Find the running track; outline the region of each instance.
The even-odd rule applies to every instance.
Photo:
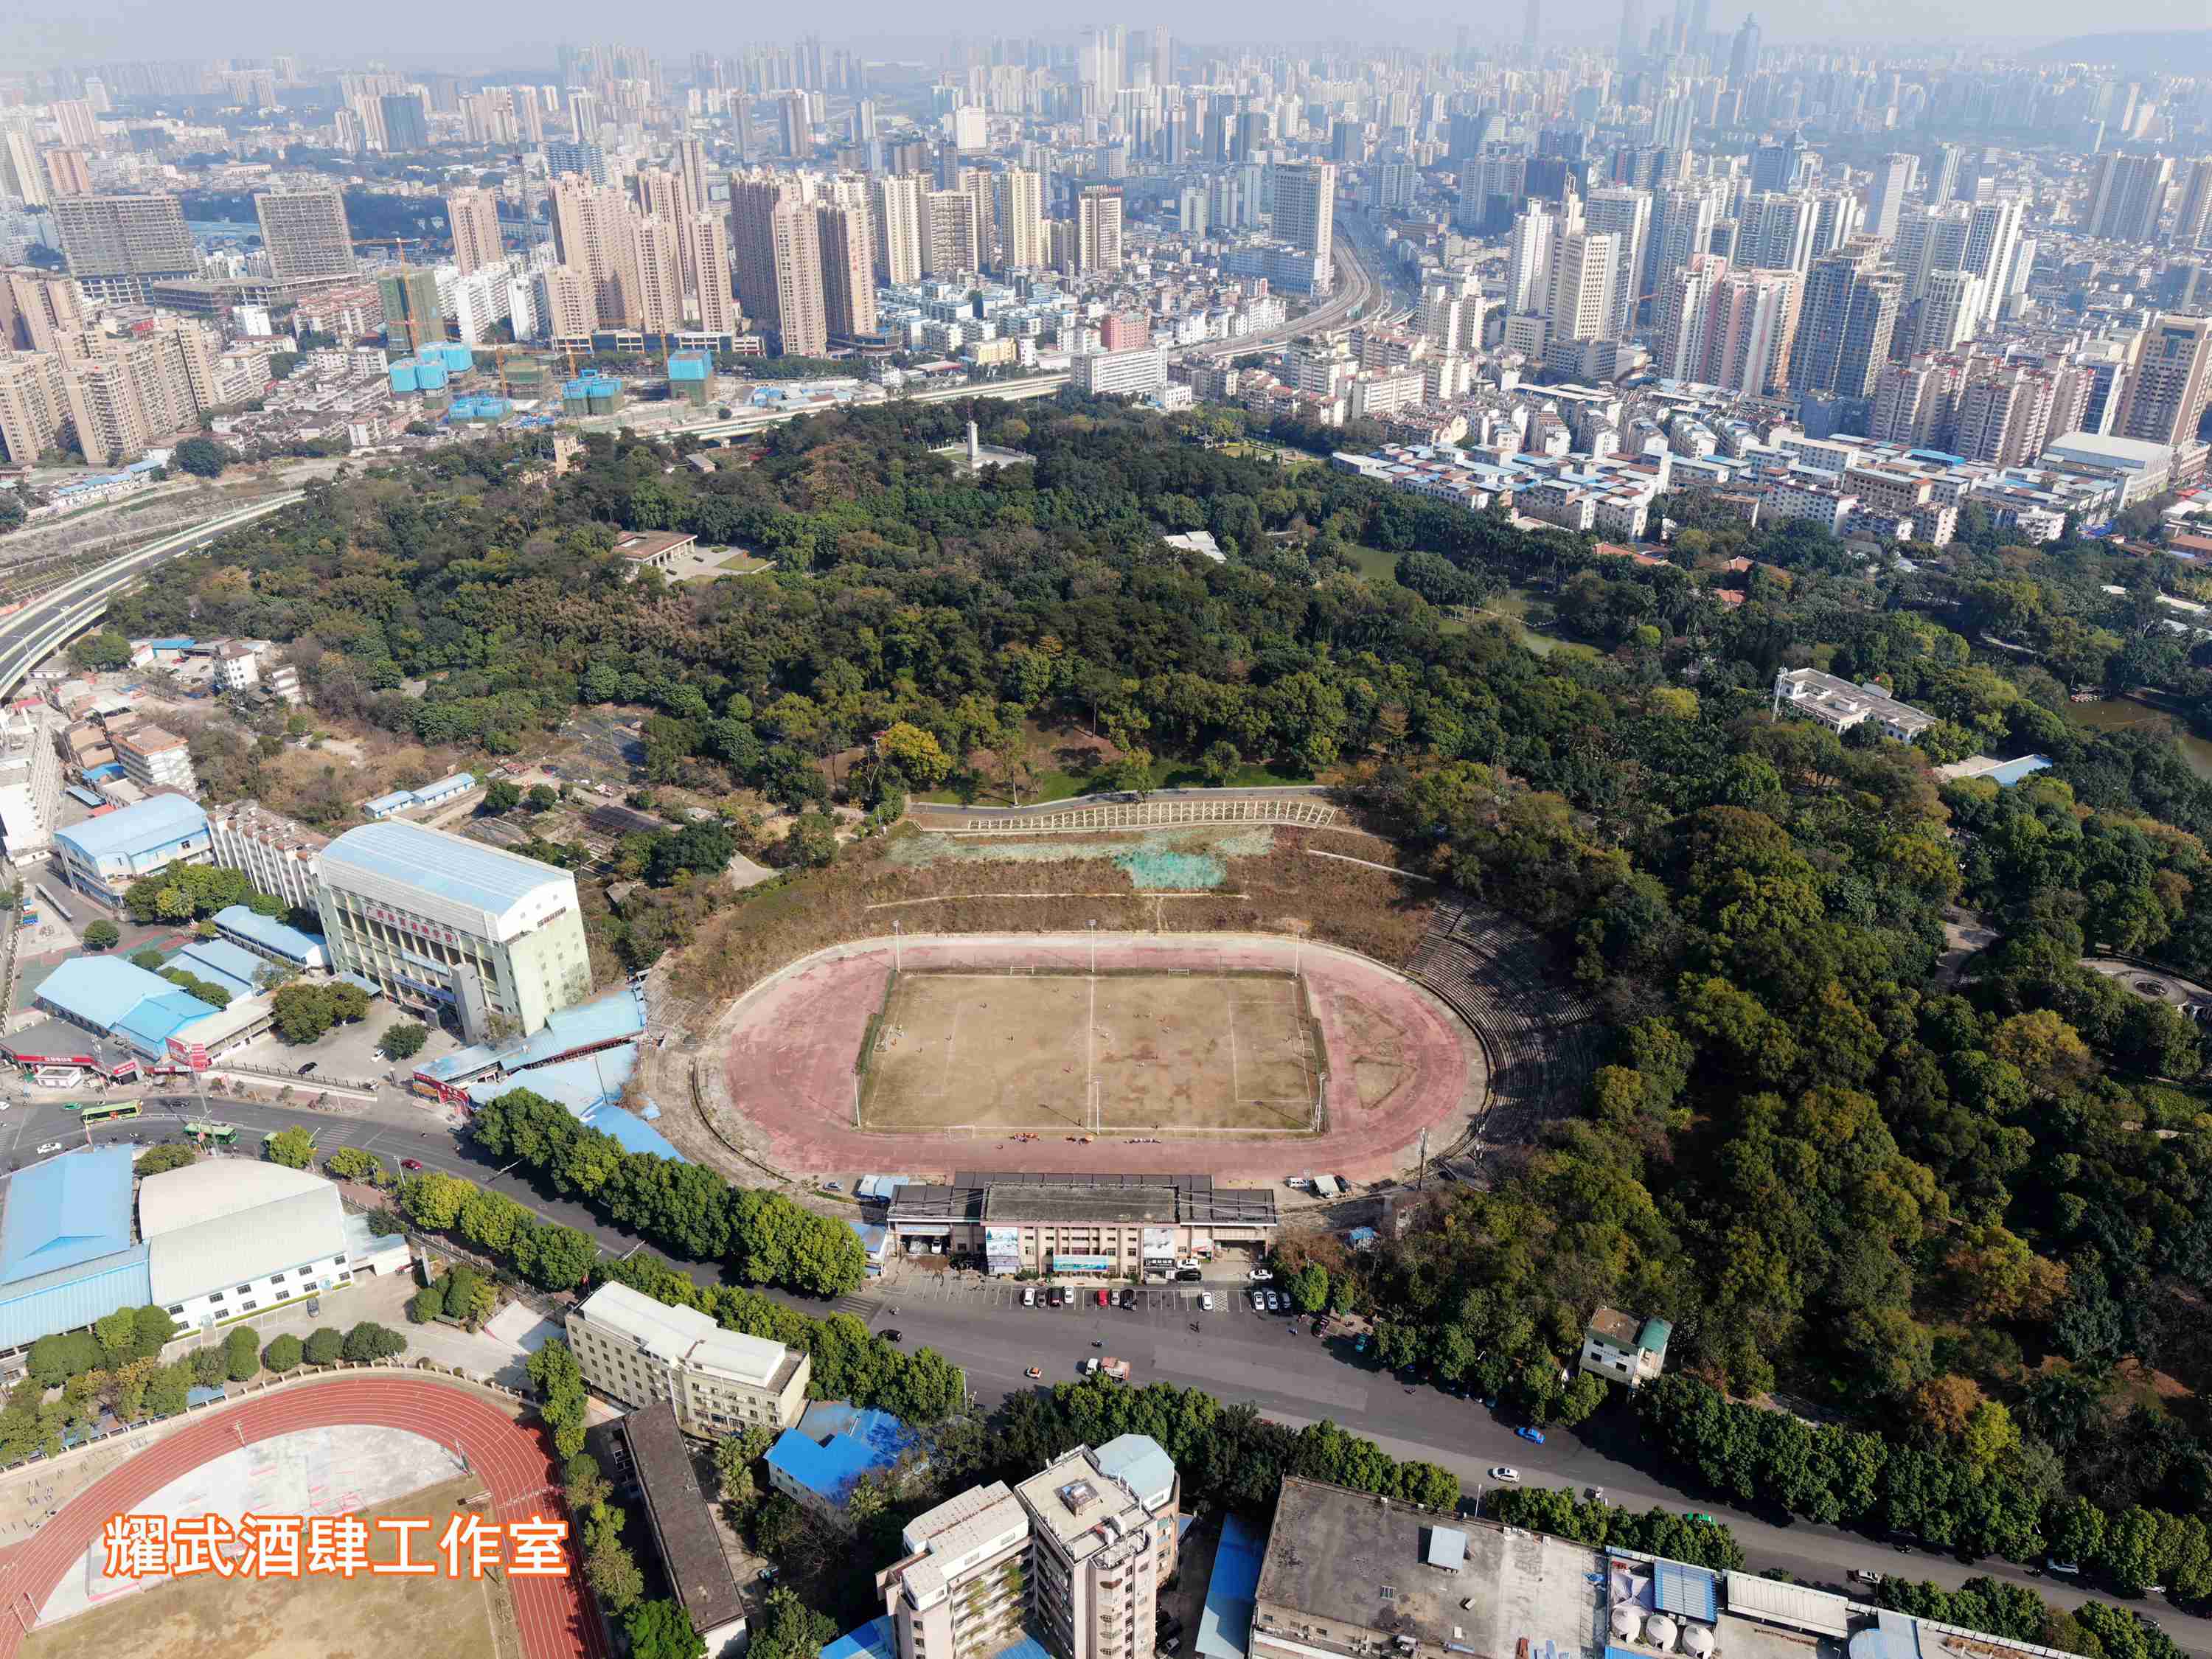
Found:
[[[181,1475],[228,1450],[295,1431],[346,1424],[406,1430],[461,1449],[493,1496],[487,1518],[503,1522],[536,1514],[563,1518],[551,1466],[538,1431],[521,1426],[471,1390],[423,1376],[389,1374],[306,1383],[196,1418],[107,1474],[73,1500],[28,1540],[0,1557],[0,1588],[10,1609],[42,1606],[65,1574],[75,1570],[110,1515],[129,1511]],[[606,1659],[599,1624],[586,1607],[577,1577],[510,1577],[508,1581],[526,1659]],[[0,1659],[13,1659],[24,1640],[18,1618],[0,1613]]]

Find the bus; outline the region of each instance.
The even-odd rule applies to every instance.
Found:
[[[108,1103],[89,1103],[78,1109],[79,1121],[87,1126],[111,1121],[135,1119],[141,1115],[141,1104],[135,1101]]]
[[[188,1138],[203,1146],[227,1146],[234,1144],[238,1132],[234,1126],[192,1120],[185,1125],[185,1133]]]

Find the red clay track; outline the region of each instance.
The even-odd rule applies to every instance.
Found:
[[[306,1383],[197,1418],[133,1457],[82,1492],[26,1542],[0,1558],[0,1584],[11,1607],[42,1607],[64,1575],[75,1570],[111,1515],[129,1511],[190,1470],[229,1450],[293,1432],[349,1424],[412,1431],[461,1449],[493,1497],[486,1518],[501,1522],[538,1515],[566,1519],[539,1431],[519,1425],[486,1400],[468,1389],[422,1376],[381,1373]],[[508,1577],[526,1659],[605,1659],[599,1622],[586,1607],[579,1578]],[[17,1619],[0,1615],[0,1659],[13,1659],[24,1640]]]
[[[1208,1136],[1147,1142],[1109,1132],[1086,1146],[1057,1134],[1021,1142],[988,1130],[972,1136],[861,1131],[853,1125],[854,1064],[871,1016],[880,1007],[893,960],[890,940],[870,940],[829,949],[805,958],[744,994],[726,1028],[724,1061],[728,1095],[768,1145],[777,1168],[815,1173],[1022,1166],[1055,1170],[1149,1172],[1202,1170],[1221,1176],[1278,1176],[1285,1168],[1322,1169],[1364,1180],[1386,1176],[1423,1129],[1452,1123],[1462,1105],[1475,1050],[1462,1025],[1424,992],[1379,964],[1346,950],[1255,935],[1101,936],[1095,944],[1098,967],[1200,970],[1300,966],[1330,1054],[1328,1131],[1318,1137]],[[908,937],[899,949],[907,968],[1023,963],[1080,969],[1091,961],[1092,941],[1085,935]],[[1359,1102],[1361,1077],[1391,1076],[1397,1085],[1370,1106]],[[1354,1040],[1354,1017],[1367,1036]]]

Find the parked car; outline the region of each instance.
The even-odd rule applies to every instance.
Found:
[[[1061,1287],[1054,1286],[1048,1291],[1049,1305],[1054,1308],[1060,1308],[1065,1305],[1065,1291]]]
[[[1266,1309],[1266,1291],[1255,1288],[1249,1292],[1253,1307],[1255,1312],[1264,1312]]]
[[[1126,1287],[1120,1291],[1119,1306],[1125,1310],[1133,1309],[1135,1299],[1133,1289]]]
[[[1210,1311],[1215,1309],[1215,1302],[1212,1291],[1200,1292],[1200,1304],[1202,1310]]]
[[[1886,1582],[1886,1575],[1877,1571],[1853,1569],[1849,1575],[1854,1580],[1869,1585],[1879,1585]]]
[[[1040,1368],[1034,1366],[1026,1368],[1024,1374],[1026,1377],[1034,1380],[1040,1380],[1042,1375]]]
[[[1109,1298],[1107,1291],[1102,1288],[1095,1291],[1095,1305],[1103,1308],[1109,1304]]]
[[[310,1060],[298,1068],[296,1074],[302,1077],[309,1075],[316,1071],[319,1065],[318,1061]]]
[[[1273,1277],[1273,1272],[1264,1267],[1255,1267],[1248,1273],[1248,1280],[1255,1283],[1265,1283],[1272,1280]]]
[[[843,1189],[842,1182],[832,1180],[823,1182],[825,1190],[833,1193],[842,1193]]]
[[[40,1156],[60,1152],[64,1150],[64,1144],[59,1141],[49,1141],[40,1145],[35,1150]]]
[[[1547,1439],[1543,1431],[1529,1426],[1523,1425],[1516,1428],[1514,1431],[1517,1437],[1535,1443],[1544,1443]]]
[[[1489,1477],[1493,1480],[1504,1483],[1519,1483],[1522,1478],[1517,1469],[1510,1466],[1495,1466],[1489,1470]]]
[[[412,1171],[420,1171],[425,1167],[420,1160],[407,1157],[399,1161],[403,1170]]]
[[[1183,1268],[1177,1271],[1176,1278],[1180,1282],[1198,1282],[1202,1279],[1203,1274],[1198,1268]]]
[[[1036,1291],[1034,1287],[1024,1286],[1022,1292],[1022,1304],[1024,1307],[1036,1305]]]
[[[2079,1563],[2069,1561],[2063,1562],[2055,1559],[2048,1559],[2045,1564],[2045,1570],[2051,1573],[2069,1577],[2078,1576],[2081,1570]]]
[[[902,1332],[899,1328],[890,1328],[882,1331],[880,1334],[884,1340],[890,1343],[896,1344],[902,1341]]]

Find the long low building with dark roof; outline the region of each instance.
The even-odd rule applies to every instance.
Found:
[[[1005,1276],[1024,1272],[1060,1277],[1168,1276],[1184,1257],[1210,1257],[1231,1246],[1261,1253],[1273,1244],[1279,1224],[1274,1194],[1271,1189],[1218,1187],[1206,1175],[1117,1175],[973,1170],[957,1172],[950,1186],[902,1186],[891,1199],[885,1223],[901,1248],[910,1253],[937,1253],[981,1257],[988,1273]]]

